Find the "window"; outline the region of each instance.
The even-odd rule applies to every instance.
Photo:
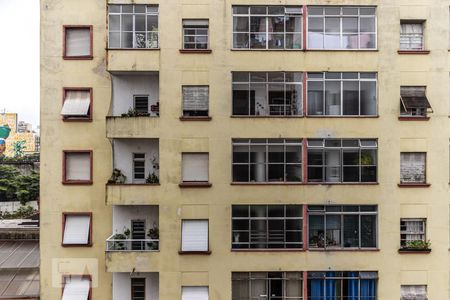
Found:
[[[372,300],[377,300],[377,280],[378,276],[377,272],[362,272],[354,271],[344,272],[328,271],[326,272],[308,272],[308,280],[307,284],[308,294],[308,299],[320,300],[337,299]]]
[[[303,111],[302,99],[303,87],[303,73],[299,72],[232,72],[233,83],[232,87],[233,91],[233,115],[256,116],[280,116],[302,115]]]
[[[408,248],[410,242],[417,241],[421,241],[426,242],[426,219],[401,219],[400,224],[400,243],[402,248]]]
[[[233,182],[302,182],[302,139],[233,139],[233,151],[232,176]]]
[[[301,6],[233,6],[233,48],[238,49],[277,49],[281,50],[294,49],[302,49],[302,15],[303,11]]]
[[[351,49],[362,50],[377,49],[376,11],[376,7],[351,7],[345,6],[341,7],[335,6],[308,6],[308,49],[319,49],[336,50]]]
[[[209,298],[209,294],[208,287],[206,286],[186,286],[182,287],[182,300],[208,300]]]
[[[138,115],[143,116],[148,116],[149,114],[149,95],[133,95],[133,99],[134,109]]]
[[[82,150],[80,151],[63,151],[63,184],[92,184],[92,151],[86,150]]]
[[[400,92],[400,113],[401,117],[426,117],[429,109],[432,111],[431,106],[426,96],[426,87],[420,86],[402,86]]]
[[[145,295],[146,285],[146,278],[131,277],[131,300],[144,300],[146,299]]]
[[[145,153],[133,153],[133,183],[141,183],[145,182]]]
[[[307,152],[308,168],[308,182],[344,183],[349,182],[377,182],[377,140],[373,139],[308,139],[308,148]]]
[[[81,300],[91,300],[91,286],[92,284],[90,275],[83,275],[79,276],[75,275],[71,275],[69,276],[64,276],[63,281],[63,291],[62,300],[70,300],[74,299]]]
[[[377,207],[372,205],[356,206],[344,205],[346,206],[314,206],[310,205],[308,208],[309,248],[337,249],[344,248],[377,248]]]
[[[401,285],[401,300],[428,300],[427,293],[427,286],[425,285]]]
[[[92,88],[75,89],[65,88],[64,91],[63,108],[62,106],[61,115],[63,116],[63,120],[92,120]]]
[[[209,156],[208,153],[182,153],[182,178],[183,182],[209,182],[208,167]]]
[[[204,252],[209,251],[208,228],[208,220],[182,220],[182,243],[181,252]]]
[[[183,49],[192,50],[203,50],[208,49],[208,34],[209,20],[183,20],[183,36],[184,40],[183,45]]]
[[[375,116],[377,113],[377,73],[345,73],[325,72],[323,73],[308,73],[307,88],[307,99],[308,115],[354,116]]]
[[[276,299],[285,300],[299,300],[304,299],[303,290],[303,279],[302,272],[232,272],[232,300]]]
[[[191,117],[194,116],[208,116],[209,104],[209,86],[183,86],[182,90],[183,96],[183,116]]]
[[[400,171],[400,183],[426,183],[426,153],[416,152],[403,152],[400,156],[401,160]]]
[[[84,246],[92,244],[92,213],[63,213],[63,240],[62,244],[65,246]]]
[[[109,20],[108,24],[109,32],[109,48],[159,48],[158,17],[158,5],[109,5],[108,10]]]
[[[302,234],[303,230],[303,214],[301,205],[232,205],[232,249],[238,249],[255,248],[262,249],[266,248],[270,249],[275,248],[303,248],[303,242]]]
[[[414,51],[415,50],[417,51],[424,50],[424,21],[418,21],[414,22],[412,21],[401,21],[400,42],[400,50]]]
[[[64,46],[63,59],[92,59],[93,55],[92,44],[92,26],[64,26]]]

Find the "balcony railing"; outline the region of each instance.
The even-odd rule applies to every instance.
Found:
[[[113,235],[106,240],[106,252],[113,251],[159,251],[159,239],[113,239]]]

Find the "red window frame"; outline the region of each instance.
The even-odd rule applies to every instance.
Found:
[[[93,58],[93,26],[91,25],[63,25],[63,59],[66,60],[92,60]],[[67,31],[71,29],[89,29],[90,33],[90,51],[89,55],[75,56],[68,56],[66,53],[67,47],[66,49],[67,43]]]
[[[61,242],[61,246],[64,247],[91,247],[93,243],[92,244],[93,226],[93,217],[91,212],[63,212],[62,215],[62,223]],[[88,243],[86,244],[64,244],[64,231],[65,233],[66,218],[69,216],[89,216],[90,218],[89,233]]]
[[[93,110],[93,89],[90,87],[64,87],[63,89],[62,104],[63,106],[66,98],[67,92],[78,91],[86,91],[90,93],[90,102],[89,106],[88,117],[68,117],[62,116],[62,120],[65,122],[92,122]]]
[[[62,165],[62,184],[67,185],[92,185],[93,183],[93,151],[91,150],[63,150]],[[83,154],[88,153],[90,157],[90,179],[88,180],[68,180],[66,176],[66,167],[67,155],[72,153],[75,154]]]

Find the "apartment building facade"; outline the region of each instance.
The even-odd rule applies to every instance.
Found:
[[[449,204],[449,13],[450,1],[422,0],[411,1],[343,0],[292,1],[248,0],[222,1],[202,0],[134,1],[122,0],[61,1],[41,0],[41,16],[41,299],[139,300],[204,299],[260,300],[283,299],[338,300],[446,299],[450,297]]]

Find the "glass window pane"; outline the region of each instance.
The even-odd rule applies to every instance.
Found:
[[[377,234],[376,229],[376,216],[374,215],[369,216],[365,215],[361,215],[361,247],[376,247],[376,238]]]
[[[342,22],[343,30],[342,28],[343,33],[357,33],[358,31],[358,18],[351,18],[345,17],[347,18],[342,18]]]
[[[286,205],[286,217],[301,217],[302,215],[302,207],[299,205]]]
[[[122,24],[121,23],[122,28],[122,31],[133,31],[133,16],[131,15],[122,15],[122,20],[121,18]]]
[[[120,31],[120,16],[118,15],[110,15],[109,17],[108,28],[109,26],[109,31]]]
[[[250,45],[249,40],[249,34],[247,33],[234,33],[233,36],[233,47],[236,48],[249,48]]]
[[[249,206],[247,205],[233,205],[232,208],[232,216],[233,218],[238,217],[248,217],[249,215]]]
[[[343,115],[359,115],[359,82],[357,81],[344,81],[343,84]]]
[[[286,25],[286,32],[296,32],[301,33],[302,29],[302,17],[300,16],[287,15],[285,18]]]
[[[110,33],[109,36],[109,45],[107,45],[111,48],[119,48],[120,46],[120,32],[116,32],[114,33]]]
[[[361,101],[361,115],[376,115],[377,111],[377,96],[376,85],[377,85],[375,81],[361,81],[360,85],[361,87],[360,93]]]
[[[248,32],[249,30],[249,18],[247,17],[239,17],[235,16],[234,18],[233,16],[233,31],[238,32]]]
[[[326,239],[327,247],[341,247],[341,216],[339,215],[330,215],[326,217]]]
[[[248,165],[233,165],[233,181],[236,182],[248,182],[249,180],[249,169]]]
[[[325,32],[328,33],[340,33],[340,18],[328,17],[329,18],[325,18]]]
[[[150,31],[158,31],[158,16],[152,15],[148,16],[147,17],[147,30]]]
[[[341,113],[341,83],[338,81],[326,81],[325,84],[325,89],[326,111],[326,115],[340,115]]]
[[[248,115],[250,114],[249,97],[249,88],[248,84],[233,84],[232,103],[233,101],[233,115]]]
[[[365,18],[360,18],[360,32],[367,33],[365,32],[371,33],[376,32],[375,23],[375,17],[363,17]]]
[[[135,31],[145,31],[145,15],[136,15],[135,18]]]
[[[309,231],[309,246],[313,248],[323,248],[324,246],[325,239],[324,224],[324,216],[322,216],[310,215],[308,219],[309,221],[308,225]]]
[[[323,88],[323,82],[309,81],[308,84],[308,114],[311,115],[324,115],[323,100],[324,93]]]
[[[359,247],[359,216],[357,215],[344,215],[344,237],[343,244],[344,242],[344,247]]]

